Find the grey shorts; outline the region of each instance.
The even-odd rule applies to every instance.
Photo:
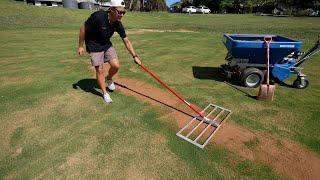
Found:
[[[110,47],[107,51],[97,52],[92,52],[88,54],[91,56],[91,62],[92,66],[96,66],[103,65],[104,63],[109,61],[113,59],[117,59],[117,55],[114,47]]]

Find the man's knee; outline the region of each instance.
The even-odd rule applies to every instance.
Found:
[[[117,70],[121,67],[120,66],[118,59],[112,59],[114,60],[110,60],[109,63],[112,69]]]
[[[121,65],[114,65],[116,66],[111,66],[111,68],[115,70],[119,70],[120,66]]]
[[[95,66],[96,72],[98,75],[101,74],[105,73],[104,72],[104,70],[103,65],[98,65],[100,66]]]

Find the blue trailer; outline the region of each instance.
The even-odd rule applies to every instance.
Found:
[[[230,78],[238,78],[241,84],[247,87],[258,87],[263,82],[267,65],[266,64],[266,44],[263,37],[271,37],[272,39],[270,46],[270,54],[269,61],[271,76],[274,80],[283,81],[290,77],[291,74],[297,74],[297,78],[292,85],[297,88],[305,88],[308,86],[309,82],[306,76],[301,71],[299,67],[302,63],[320,50],[319,39],[314,47],[304,54],[299,51],[303,42],[278,35],[245,34],[224,34],[223,42],[228,51],[225,64],[221,66],[223,74]]]

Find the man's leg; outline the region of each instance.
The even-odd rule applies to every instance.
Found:
[[[117,73],[120,67],[119,60],[117,59],[111,59],[113,60],[109,60],[108,62],[110,66],[110,68],[108,74],[106,78],[108,80],[112,80],[113,76]]]
[[[103,97],[105,102],[107,103],[111,103],[112,101],[112,100],[106,90],[105,78],[104,67],[104,52],[93,52],[91,53],[90,54],[91,58],[91,62],[92,64],[95,68],[96,72],[96,76],[97,82],[99,86],[103,93]]]
[[[109,60],[108,62],[110,65],[109,71],[107,76],[106,78],[107,86],[110,91],[114,91],[116,88],[114,83],[112,79],[114,75],[118,72],[119,68],[119,63],[118,59],[111,59],[113,60]]]
[[[105,62],[108,62],[110,66],[110,68],[108,74],[106,78],[108,80],[112,80],[113,76],[118,72],[120,66],[119,61],[117,55],[117,54],[114,47],[110,47],[105,53]]]
[[[118,58],[115,50],[114,47],[110,47],[105,53],[105,62],[108,62],[110,66],[108,74],[106,77],[106,79],[107,85],[109,90],[114,91],[116,87],[115,86],[113,81],[112,80],[112,79],[117,72],[118,72],[119,68],[120,67]]]
[[[105,80],[104,69],[104,65],[102,64],[103,65],[95,66],[96,72],[96,76],[98,84],[103,92],[103,97],[105,102],[107,103],[111,103],[112,101],[112,100],[109,94],[107,93],[106,88]]]
[[[103,93],[104,94],[108,93],[107,92],[106,89],[105,78],[103,64],[102,65],[96,66],[95,65],[96,74],[96,78],[99,86]]]

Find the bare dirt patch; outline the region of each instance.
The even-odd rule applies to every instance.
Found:
[[[131,79],[121,78],[123,77],[117,77],[116,82],[118,85],[122,87],[121,90],[125,90],[126,88],[126,91],[122,91],[129,95],[135,96],[139,93],[140,97],[144,97],[143,100],[148,102],[156,106],[161,106],[162,102],[167,104],[168,105],[173,106],[178,103],[177,102],[172,95],[168,95],[168,93],[163,90],[161,90],[150,85],[142,81],[135,80]]]
[[[318,156],[314,153],[304,149],[301,146],[290,140],[279,139],[275,137],[268,134],[257,132],[250,131],[244,128],[229,122],[222,128],[216,134],[214,141],[217,144],[222,145],[226,147],[231,151],[236,153],[243,157],[248,159],[262,161],[272,166],[276,172],[280,174],[284,174],[289,177],[293,179],[301,179],[302,177],[305,179],[320,179],[320,160]],[[256,138],[260,141],[259,142],[257,149],[253,151],[246,147],[244,143]]]
[[[225,123],[216,134],[213,142],[219,145],[226,147],[229,151],[233,152],[246,159],[261,161],[270,165],[278,173],[294,179],[301,179],[302,177],[305,179],[320,179],[320,159],[318,155],[304,148],[292,141],[287,139],[283,140],[269,134],[258,132],[248,130],[229,121],[230,122]],[[124,94],[136,97],[140,100],[145,101],[154,106],[167,106],[171,113],[166,114],[163,118],[175,119],[179,128],[183,127],[191,118],[188,114],[194,114],[189,110],[181,106],[178,99],[168,92],[161,90],[141,81],[120,77],[118,76],[115,80],[119,86],[119,90]],[[247,147],[244,143],[257,139],[258,141],[257,147],[252,149]]]

